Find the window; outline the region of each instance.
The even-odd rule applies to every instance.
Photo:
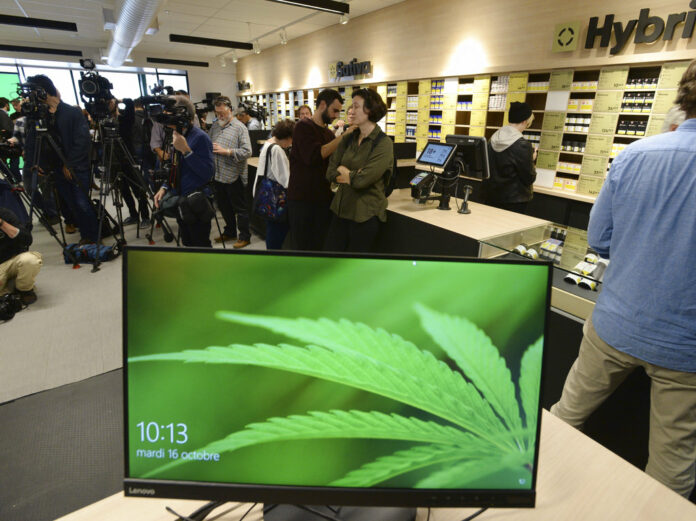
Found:
[[[40,74],[46,75],[50,78],[57,89],[60,93],[62,101],[70,105],[77,105],[78,98],[77,98],[75,90],[76,85],[73,85],[73,82],[70,70],[64,69],[45,68],[33,67],[23,67],[25,77],[28,77]]]
[[[189,93],[189,90],[187,76],[183,75],[179,75],[159,74],[159,79],[164,81],[164,86],[171,86],[175,91],[180,90],[184,90]]]
[[[142,96],[139,79],[139,75],[135,73],[103,72],[98,73],[108,79],[113,85],[112,93],[116,98],[121,100],[127,98],[135,99]]]

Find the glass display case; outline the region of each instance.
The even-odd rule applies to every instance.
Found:
[[[587,231],[556,224],[546,224],[511,233],[488,238],[480,241],[479,254],[480,258],[525,258],[551,261],[554,265],[554,287],[592,301],[596,300],[597,295],[601,290],[602,277],[608,265],[609,261],[600,257],[587,243]]]

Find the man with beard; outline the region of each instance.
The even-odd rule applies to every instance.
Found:
[[[353,131],[354,127],[348,129],[340,136],[336,138],[327,126],[338,117],[344,100],[337,91],[332,89],[322,90],[316,99],[316,109],[311,118],[302,119],[296,124],[293,136],[293,145],[290,157],[290,176],[288,188],[288,216],[294,249],[306,251],[322,251],[331,218],[330,205],[332,194],[329,183],[326,179],[326,173],[330,156],[334,153],[342,139]]]

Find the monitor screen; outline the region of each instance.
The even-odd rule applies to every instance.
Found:
[[[454,145],[434,143],[428,143],[417,160],[417,162],[428,165],[443,168],[446,166],[456,147]]]
[[[478,179],[487,179],[490,177],[489,168],[487,143],[484,137],[475,136],[453,135],[446,135],[446,142],[456,146],[456,151],[453,158],[453,162],[459,166],[461,175]]]
[[[128,247],[124,262],[124,297],[125,491],[126,495],[301,504],[408,506],[534,506],[540,418],[540,386],[551,269],[549,263],[426,257],[309,255],[283,253],[210,251]]]

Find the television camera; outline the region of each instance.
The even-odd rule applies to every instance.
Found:
[[[1,142],[0,145],[0,159],[4,160],[21,158],[22,154],[22,149],[20,146],[5,142]]]
[[[109,106],[110,101],[115,99],[111,91],[113,84],[106,78],[98,74],[95,70],[96,66],[93,60],[89,59],[81,59],[80,64],[86,71],[81,71],[78,85],[81,99],[83,102],[86,110],[95,121],[102,121],[110,116]]]
[[[174,92],[172,87],[159,84],[151,88],[152,96],[143,96],[141,99],[146,115],[154,121],[166,127],[173,125],[178,133],[183,133],[191,124],[190,118],[186,106],[176,106],[176,99],[172,97]]]
[[[31,83],[25,83],[23,84],[18,84],[17,91],[18,96],[23,99],[21,107],[21,113],[26,119],[29,126],[37,125],[41,128],[46,128],[49,115],[49,108],[46,103],[47,97],[47,92],[41,87]]]
[[[250,116],[257,119],[265,124],[266,120],[268,116],[267,112],[266,107],[256,102],[246,101],[239,104],[237,108],[243,109]]]

